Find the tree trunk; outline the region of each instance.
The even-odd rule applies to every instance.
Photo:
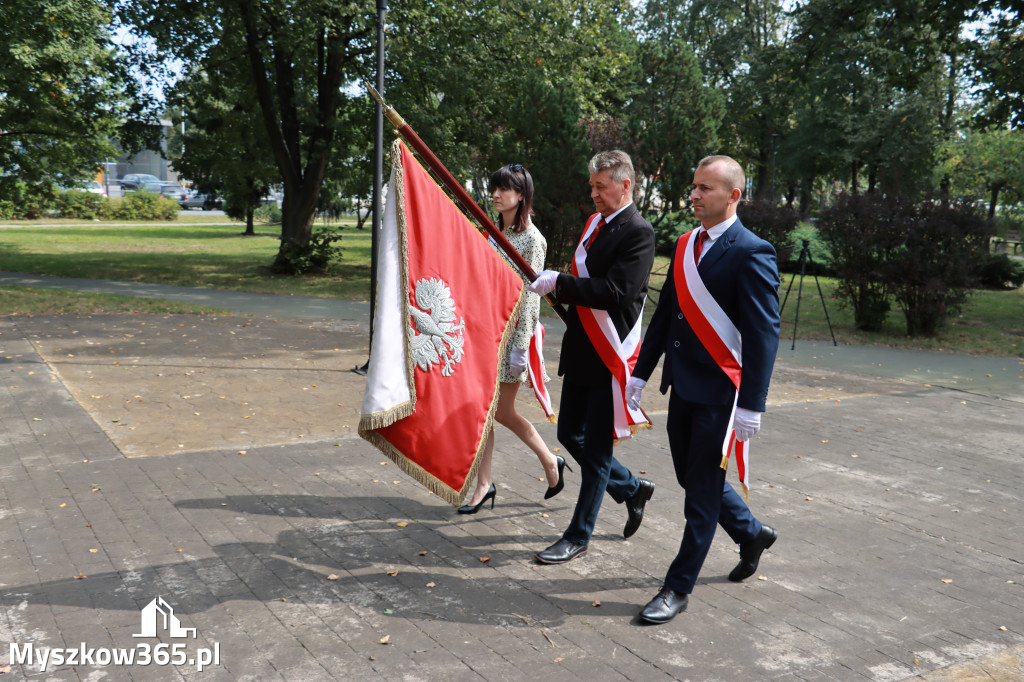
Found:
[[[994,219],[998,200],[998,196],[1001,190],[1002,184],[1000,183],[995,183],[992,187],[988,214],[989,220]]]
[[[243,236],[255,236],[254,225],[254,206],[251,199],[247,201],[246,208],[246,228]]]

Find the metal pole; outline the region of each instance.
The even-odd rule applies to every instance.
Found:
[[[375,122],[373,183],[372,201],[371,234],[370,295],[369,345],[372,349],[373,342],[376,293],[377,268],[379,241],[378,237],[382,220],[381,196],[382,192],[384,156],[384,118],[382,106],[378,101],[375,106]],[[377,68],[376,87],[379,92],[384,92],[385,46],[385,37],[387,0],[377,0]],[[369,360],[362,366],[355,369],[356,373],[365,374],[368,369]]]
[[[772,153],[771,176],[771,199],[773,203],[776,201],[776,177],[775,173],[776,167],[776,141],[779,133],[772,133]]]

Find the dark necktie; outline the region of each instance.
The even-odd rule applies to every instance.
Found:
[[[603,216],[599,221],[596,228],[590,237],[587,241],[585,245],[585,250],[589,251],[591,245],[594,241],[600,232],[607,224]]]
[[[694,247],[694,254],[695,264],[699,263],[700,257],[703,250],[704,244],[709,238],[708,232],[704,229],[701,228],[697,237],[697,241]]]

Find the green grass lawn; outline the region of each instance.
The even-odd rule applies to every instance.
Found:
[[[69,314],[86,315],[104,313],[192,314],[229,314],[228,311],[202,305],[131,296],[101,294],[86,292],[14,286],[0,287],[0,315]]]
[[[371,232],[342,223],[342,255],[327,274],[292,277],[271,274],[268,268],[279,248],[279,225],[257,225],[255,236],[242,236],[243,226],[224,217],[195,212],[171,223],[137,224],[66,221],[24,222],[0,225],[0,270],[64,276],[132,281],[272,293],[286,293],[368,300]],[[830,336],[825,317],[826,306],[837,341],[843,344],[875,344],[896,347],[1021,357],[1024,353],[1024,291],[975,291],[964,311],[933,339],[906,337],[903,314],[894,308],[882,333],[869,333],[854,331],[852,315],[834,296],[835,281],[820,277],[825,303],[823,307],[813,275],[804,278],[797,338],[828,340]],[[17,290],[13,287],[0,289],[0,314],[31,312],[127,311],[168,312],[210,312],[189,306],[98,295]],[[786,348],[792,341],[799,282],[797,277],[782,314],[782,343]],[[651,281],[652,293],[645,311],[645,321],[650,321],[669,260],[658,256]],[[779,300],[785,296],[793,275],[783,274]]]
[[[254,236],[242,236],[243,226],[226,220],[212,223],[207,215],[203,221],[189,222],[194,217],[185,213],[186,221],[140,225],[97,222],[47,221],[46,225],[21,224],[0,227],[0,270],[28,273],[217,288],[266,293],[287,293],[366,300],[369,295],[370,232],[342,224],[341,257],[327,274],[296,277],[273,275],[268,268],[278,250],[280,229],[277,225],[257,225]]]

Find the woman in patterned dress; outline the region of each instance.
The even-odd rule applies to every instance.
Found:
[[[495,418],[498,423],[509,429],[534,451],[544,468],[549,488],[545,495],[545,500],[559,493],[564,486],[563,471],[566,466],[565,460],[551,453],[534,426],[515,410],[515,401],[520,385],[527,380],[528,348],[539,316],[540,296],[529,292],[513,336],[508,346],[500,367],[500,388]],[[498,216],[498,226],[511,244],[523,257],[534,271],[543,270],[546,251],[546,241],[531,220],[534,188],[530,173],[520,164],[510,164],[502,167],[491,176],[488,189]],[[476,489],[468,504],[457,510],[463,514],[475,514],[489,499],[493,508],[496,489],[490,476],[495,433],[491,428],[478,466]]]

